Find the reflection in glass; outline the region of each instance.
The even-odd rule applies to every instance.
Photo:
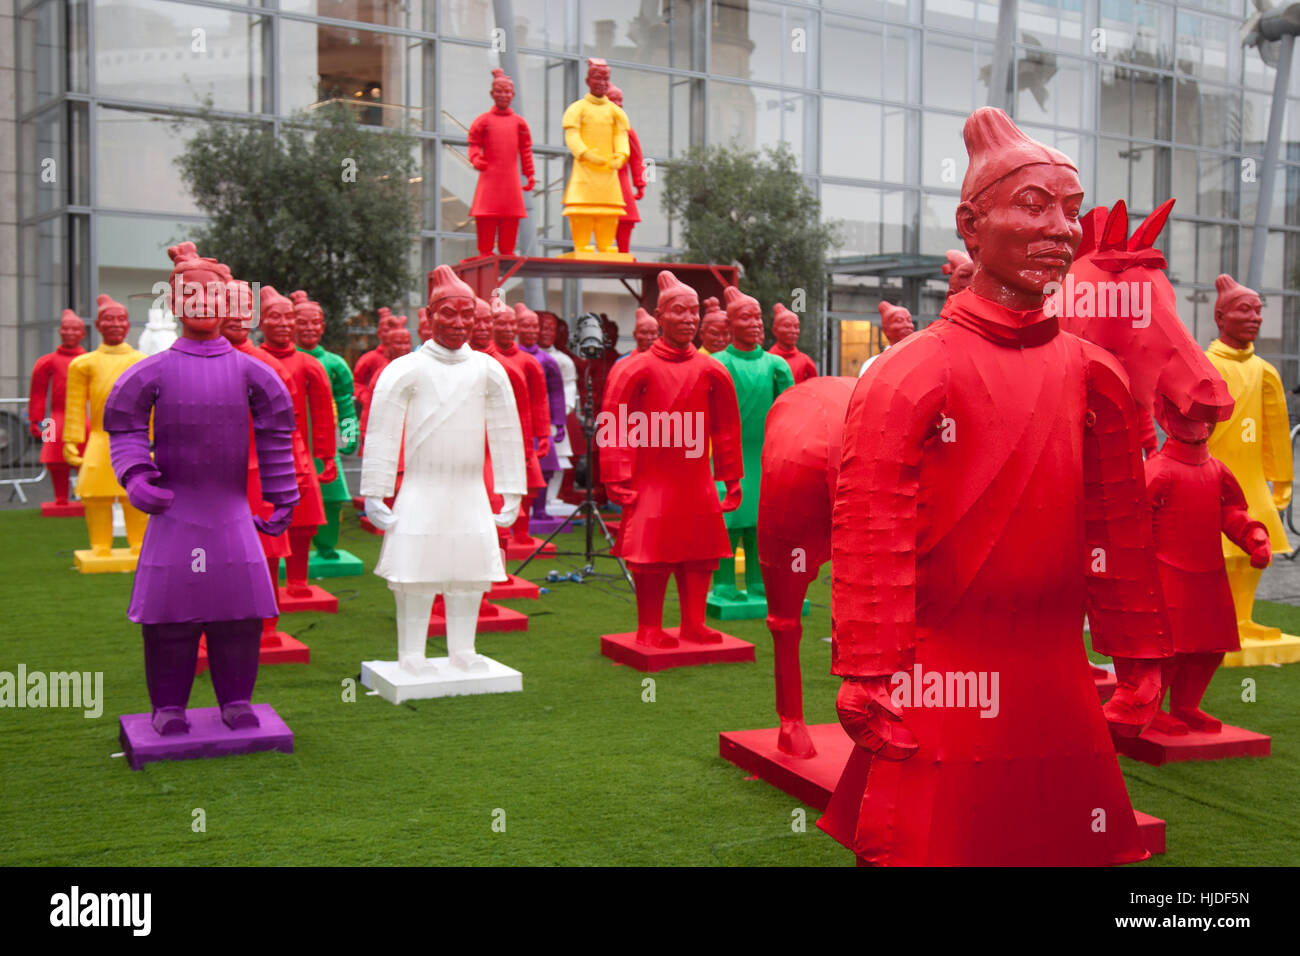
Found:
[[[959,189],[967,167],[968,159],[962,136],[965,117],[926,112],[922,116],[922,185],[955,190]]]
[[[906,182],[905,161],[909,118],[915,126],[916,112],[897,107],[886,107],[867,103],[824,97],[822,123],[822,171],[824,175],[892,182]]]
[[[1240,147],[1243,118],[1240,90],[1206,85],[1193,80],[1180,79],[1177,86],[1177,108],[1174,118],[1174,138],[1176,142],[1222,149],[1236,149]]]
[[[324,26],[285,19],[281,21],[280,65],[281,107],[284,112],[314,108],[327,103],[345,103],[353,110],[356,120],[363,125],[394,127],[421,123],[424,85],[422,75],[424,41],[360,30]]]
[[[1084,61],[1058,55],[1041,47],[1029,46],[1017,46],[1016,54],[1017,121],[1045,123],[1077,129],[1085,126],[1083,112],[1083,91],[1089,70]]]
[[[906,227],[904,195],[901,190],[888,190],[823,183],[821,196],[823,221],[836,220],[839,226],[839,241],[831,257],[859,256],[911,251],[908,244],[910,230]]]
[[[438,0],[440,17],[439,30],[442,34],[479,41],[499,44],[513,40],[516,49],[533,48],[572,51],[569,34],[573,32],[566,17],[572,0],[512,0],[514,23],[513,36],[508,29],[503,35],[494,33],[497,28],[493,0]],[[435,0],[423,0],[431,6]]]
[[[209,98],[217,109],[256,112],[262,110],[262,18],[208,7],[154,0],[95,0],[95,83],[100,95],[194,106]]]
[[[581,52],[583,56],[630,61],[684,69],[703,69],[701,45],[697,37],[702,38],[705,0],[583,0],[581,17]],[[725,0],[732,4],[744,0]],[[716,50],[717,25],[714,29]]]
[[[194,127],[186,122],[178,132],[175,117],[98,107],[95,115],[97,150],[94,172],[98,205],[105,207],[186,213],[198,212],[174,162],[192,133]]]
[[[925,64],[922,80],[925,105],[959,111],[967,114],[987,102],[993,48],[987,44],[974,44],[968,39],[932,34],[927,36],[925,47]]]
[[[1170,138],[1172,105],[1172,79],[1166,76],[1126,67],[1107,64],[1102,66],[1099,94],[1099,130],[1144,138],[1166,140]]]
[[[810,11],[782,6],[762,0],[714,0],[712,8],[710,71],[717,74],[770,83],[797,86],[816,86],[816,15]]]
[[[1100,19],[1104,48],[1097,55],[1110,61],[1166,69],[1173,67],[1173,12],[1171,7],[1145,0],[1101,0]]]
[[[898,101],[911,101],[907,88],[910,75],[918,67],[919,31],[896,26],[880,24],[828,14],[824,18],[823,90]]]
[[[748,148],[759,149],[785,142],[795,156],[798,168],[809,172],[809,166],[816,162],[816,142],[809,145],[806,124],[815,117],[815,103],[810,96],[775,89],[739,85],[714,81],[710,83],[710,141],[714,143],[735,143]]]

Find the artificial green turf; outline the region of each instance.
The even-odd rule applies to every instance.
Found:
[[[852,865],[851,854],[815,828],[816,813],[806,807],[806,827],[796,832],[798,802],[717,757],[717,732],[774,726],[771,640],[762,621],[728,622],[725,629],[756,644],[757,663],[684,668],[648,675],[613,665],[599,654],[599,634],[632,629],[636,617],[630,592],[612,583],[556,584],[538,601],[509,602],[531,616],[528,633],[479,636],[478,649],[524,673],[524,693],[419,701],[396,707],[357,686],[355,703],[344,701],[344,681],[357,679],[360,661],[396,655],[392,594],[375,575],[318,582],[340,597],[340,613],[287,615],[282,626],[311,646],[312,664],[263,667],[254,700],[271,702],[295,733],[295,753],[148,764],[135,773],[119,757],[117,714],[148,710],[138,627],[125,620],[131,575],[78,575],[72,568],[72,548],[85,546],[85,523],[24,511],[0,512],[0,581],[4,581],[2,671],[103,671],[105,704],[99,720],[61,708],[1,710],[0,862],[9,865],[379,865],[383,864]],[[1146,864],[1295,864],[1300,848],[1292,822],[1300,789],[1298,736],[1299,666],[1220,670],[1207,696],[1207,709],[1227,721],[1274,735],[1272,758],[1151,767],[1121,758],[1135,807],[1169,820],[1169,853]],[[825,577],[814,586],[802,650],[808,721],[832,722],[838,681],[829,674],[829,586]],[[373,567],[381,539],[364,533],[347,512],[342,545]],[[1300,632],[1300,608],[1260,604],[1258,620]],[[216,703],[205,675],[196,680],[193,707]],[[563,559],[533,563],[525,575],[540,581],[548,569],[573,566]],[[1241,702],[1241,680],[1257,681],[1257,703]],[[204,810],[206,832],[193,830],[196,808]],[[430,657],[446,651],[441,639],[430,639]],[[654,702],[644,701],[646,677],[653,677]],[[496,810],[504,810],[505,831],[492,828]]]

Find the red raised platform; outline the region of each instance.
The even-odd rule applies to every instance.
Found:
[[[365,516],[361,515],[359,519],[359,523],[362,530],[374,535],[379,536],[383,536],[383,531],[378,528]]]
[[[813,758],[796,758],[777,750],[778,728],[719,733],[719,755],[747,772],[819,811],[824,812],[853,747],[852,742],[839,723],[807,725],[817,753]],[[1135,810],[1135,816],[1146,847],[1153,854],[1165,853],[1165,821]]]
[[[721,643],[703,644],[683,640],[676,648],[655,648],[635,643],[636,631],[601,636],[601,653],[616,662],[644,672],[654,672],[671,668],[733,662],[753,662],[755,658],[754,645],[726,634]],[[679,637],[679,627],[664,628],[670,636]]]
[[[310,647],[288,634],[277,631],[274,635],[261,637],[259,653],[259,666],[292,663],[301,663],[305,664],[310,662]],[[201,674],[207,670],[209,665],[205,636],[201,636],[195,674]]]
[[[1117,751],[1136,760],[1157,766],[1172,762],[1216,760],[1238,757],[1266,757],[1271,755],[1271,737],[1224,723],[1221,733],[1190,732],[1186,735],[1169,735],[1150,729],[1135,737],[1114,737]]]
[[[481,607],[476,626],[476,633],[495,633],[528,631],[528,615],[518,611],[489,603],[486,607]],[[439,603],[431,615],[427,635],[440,637],[446,635],[446,622]]]
[[[285,587],[277,587],[277,602],[281,614],[312,611],[328,613],[338,613],[338,601],[336,596],[315,585],[308,585],[310,595],[299,597],[291,596]]]
[[[508,581],[493,583],[491,590],[486,594],[489,601],[517,599],[540,599],[540,586],[516,575],[508,575]]]
[[[360,496],[352,496],[351,501],[352,507],[359,512],[364,512],[365,504],[364,498]]]
[[[541,544],[543,539],[533,537],[526,542],[518,542],[512,537],[506,542],[505,553],[507,561],[521,561],[533,555],[534,550]],[[553,558],[556,550],[554,543],[547,543],[535,557],[535,559],[544,559]]]
[[[70,501],[60,504],[51,501],[42,503],[40,508],[42,517],[52,517],[83,518],[85,514],[83,502],[78,501]]]

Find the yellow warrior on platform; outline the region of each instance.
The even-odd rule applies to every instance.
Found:
[[[103,293],[97,299],[98,310],[95,325],[103,340],[96,350],[74,358],[68,369],[63,455],[66,462],[79,469],[76,492],[83,501],[91,548],[74,552],[76,567],[83,573],[134,571],[147,524],[147,516],[132,506],[116,478],[111,464],[109,438],[103,427],[104,406],[115,383],[127,369],[147,356],[124,342],[130,325],[126,308]],[[130,550],[112,548],[112,503],[121,501]],[[85,441],[84,455],[78,455],[78,446]],[[87,436],[87,405],[89,405],[89,432]]]
[[[616,243],[618,223],[626,211],[618,171],[626,163],[630,153],[628,117],[624,111],[606,97],[610,82],[610,70],[604,59],[590,58],[586,81],[590,92],[566,109],[562,119],[566,144],[574,158],[572,174],[564,195],[564,215],[569,219],[574,248],[573,256],[596,253],[599,258],[631,259],[630,254],[619,254]],[[595,232],[594,247],[589,241]]]
[[[1262,305],[1259,295],[1225,274],[1216,279],[1215,320],[1221,335],[1207,349],[1207,357],[1223,377],[1235,402],[1232,418],[1215,426],[1208,443],[1209,452],[1228,467],[1246,495],[1250,519],[1261,521],[1268,530],[1273,554],[1291,552],[1279,514],[1291,501],[1293,471],[1286,400],[1278,370],[1254,353],[1254,342],[1260,330]],[[1251,566],[1249,557],[1224,537],[1223,550],[1242,643],[1241,661],[1232,653],[1224,663],[1258,663],[1300,660],[1300,640],[1252,621],[1253,603],[1262,570]],[[1277,645],[1260,650],[1260,641]],[[1295,642],[1294,653],[1286,653],[1290,643]]]

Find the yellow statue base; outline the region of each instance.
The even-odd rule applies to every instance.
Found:
[[[76,569],[82,574],[113,573],[127,573],[136,571],[138,556],[128,548],[113,548],[109,555],[98,555],[91,549],[74,550],[74,558]]]
[[[636,262],[635,258],[631,253],[609,252],[592,251],[578,251],[563,253],[554,258],[596,261],[627,262]]]
[[[1240,636],[1241,651],[1225,654],[1222,666],[1228,667],[1257,666],[1300,662],[1300,637],[1280,632],[1280,636],[1274,639],[1259,639]]]
[[[738,577],[744,575],[745,565],[745,553],[742,545],[737,544],[734,550],[734,558],[735,572]]]

